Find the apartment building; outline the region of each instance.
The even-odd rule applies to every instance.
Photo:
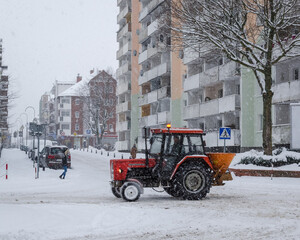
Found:
[[[134,6],[139,5],[139,1],[133,5],[131,0],[118,0],[117,4],[118,4],[120,11],[117,17],[117,22],[119,25],[119,30],[117,33],[117,40],[119,44],[119,49],[117,52],[117,59],[119,62],[119,67],[116,72],[117,84],[117,89],[116,93],[118,97],[118,102],[116,107],[117,121],[117,125],[118,139],[116,147],[119,150],[128,150],[130,146],[131,138],[131,99],[132,78],[132,59],[133,58],[132,51],[132,36],[135,36],[132,33],[132,21],[134,20],[132,17],[133,12],[131,7]],[[136,58],[139,49],[135,49],[134,54]]]
[[[2,50],[3,52],[2,45],[2,39],[0,39],[0,125],[1,141],[0,143],[4,143],[3,142],[9,139],[7,138],[8,134],[8,90],[9,80],[8,76],[4,74],[4,71],[7,70],[7,66],[3,66],[2,63]]]
[[[117,38],[119,43],[119,50],[116,57],[119,61],[119,67],[117,71],[118,89],[117,93],[118,97],[118,104],[117,108],[118,120],[118,150],[129,150],[134,143],[138,143],[138,148],[143,150],[144,146],[143,136],[144,134],[143,127],[149,127],[153,128],[160,127],[165,127],[167,123],[171,123],[175,126],[179,127],[183,125],[182,108],[182,78],[184,71],[184,67],[177,53],[173,53],[166,47],[171,41],[168,33],[161,33],[158,24],[161,14],[164,10],[163,6],[164,0],[121,0],[117,2],[120,9],[118,17],[118,23],[120,27]]]
[[[118,150],[128,150],[137,140],[139,149],[144,149],[143,132],[144,127],[156,128],[165,127],[166,123],[170,123],[175,127],[202,128],[206,133],[207,146],[212,146],[216,150],[223,150],[224,140],[219,140],[219,127],[231,127],[231,139],[225,141],[228,151],[237,151],[262,146],[262,102],[260,90],[251,71],[228,59],[223,55],[209,52],[199,53],[188,48],[178,52],[170,51],[167,46],[173,41],[169,33],[160,31],[160,18],[165,10],[164,5],[165,0],[117,0],[120,11],[118,18],[120,29],[116,35],[120,46],[117,56],[119,63],[119,68],[117,72],[118,88],[117,124],[118,128]],[[299,103],[299,58],[281,61],[274,67],[274,71],[273,128],[273,140],[275,145],[280,144],[289,145],[292,133],[291,112],[291,104]]]
[[[293,117],[300,108],[300,81],[299,77],[300,65],[300,57],[294,57],[296,58],[285,59],[274,66],[273,77],[274,81],[272,89],[274,93],[273,97],[272,116],[273,127],[272,128],[272,141],[275,146],[282,146],[296,148],[300,149],[300,145],[298,144],[300,141],[298,117]],[[262,105],[262,99],[259,87],[253,74],[249,69],[241,68],[241,140],[241,150],[247,150],[255,147],[260,148],[262,145],[262,126],[263,128],[262,117],[263,112]]]
[[[188,128],[199,128],[204,129],[207,134],[205,138],[208,146],[219,147],[224,146],[224,140],[219,140],[219,127],[231,127],[231,139],[226,141],[226,146],[230,146],[233,149],[240,146],[240,69],[239,65],[227,59],[223,55],[216,56],[208,53],[200,57],[197,52],[185,48],[183,60],[187,67],[187,73],[184,82],[184,120],[186,120]]]

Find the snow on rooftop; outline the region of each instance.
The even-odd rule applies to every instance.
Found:
[[[84,91],[81,90],[85,87],[84,86],[90,81],[86,79],[87,80],[82,80],[79,82],[75,84],[71,87],[64,91],[60,94],[57,96],[60,97],[75,96],[79,96],[83,95]]]

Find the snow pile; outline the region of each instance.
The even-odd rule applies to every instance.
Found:
[[[295,169],[293,170],[299,170],[300,164],[300,153],[287,150],[286,148],[280,148],[282,149],[277,149],[273,151],[273,155],[271,156],[265,155],[261,152],[254,150],[250,150],[250,151],[238,154],[236,156],[233,160],[230,166],[235,168],[240,167],[243,165],[252,165],[263,167],[281,167],[289,165]]]

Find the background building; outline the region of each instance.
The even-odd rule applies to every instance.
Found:
[[[4,71],[7,70],[7,66],[3,66],[2,63],[2,50],[3,52],[2,43],[2,39],[0,39],[0,125],[1,145],[2,143],[6,143],[8,144],[10,136],[9,137],[8,128],[8,91],[9,79],[7,75],[4,75]]]

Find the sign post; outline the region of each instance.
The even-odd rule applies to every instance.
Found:
[[[223,127],[225,128],[220,128],[219,131],[219,139],[224,139],[224,148],[223,152],[226,152],[226,139],[229,139],[230,141],[231,137],[231,128],[227,128]]]

